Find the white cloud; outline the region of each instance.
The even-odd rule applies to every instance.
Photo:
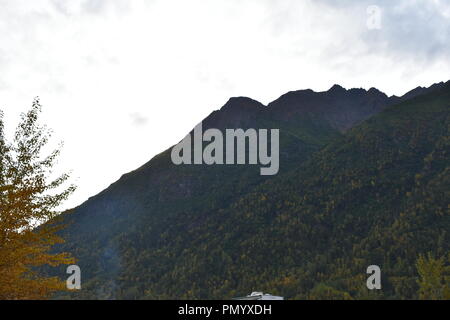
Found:
[[[130,117],[134,126],[144,126],[148,123],[149,119],[145,116],[139,113],[140,112],[135,112],[130,114]]]
[[[12,121],[31,104],[33,97],[39,95],[44,106],[45,121],[65,143],[65,151],[61,163],[62,167],[73,169],[81,187],[69,205],[73,205],[102,190],[124,173],[134,169],[179,140],[200,120],[226,102],[230,96],[247,95],[266,104],[289,90],[304,88],[324,90],[336,82],[348,87],[376,87],[390,94],[401,94],[410,88],[447,79],[450,70],[449,53],[449,5],[443,1],[340,1],[338,7],[336,1],[286,0],[202,0],[132,0],[0,0],[0,105]],[[379,4],[383,9],[382,30],[371,31],[366,28],[367,4]],[[145,124],[134,130],[137,123]]]

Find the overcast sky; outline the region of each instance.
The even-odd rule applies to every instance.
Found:
[[[27,110],[35,96],[40,96],[44,108],[43,121],[54,130],[54,137],[65,142],[60,167],[73,170],[73,177],[80,188],[65,207],[77,205],[105,188],[125,173],[138,167],[183,138],[190,129],[212,111],[219,108],[232,96],[248,96],[266,104],[288,91],[307,88],[322,91],[337,83],[345,87],[376,87],[390,95],[400,95],[417,86],[425,86],[450,79],[450,0],[370,0],[294,0],[78,0],[0,0],[0,108],[5,111],[7,124],[14,124],[20,112]],[[372,5],[378,5],[381,20],[376,20]]]

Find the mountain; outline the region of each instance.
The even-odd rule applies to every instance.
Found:
[[[398,297],[407,298],[415,297],[415,260],[420,253],[431,251],[440,256],[448,252],[448,172],[450,82],[407,97],[389,97],[375,89],[345,89],[336,85],[326,92],[304,90],[287,93],[267,106],[246,97],[233,98],[203,121],[204,128],[280,128],[280,173],[275,176],[260,176],[258,167],[245,165],[189,166],[174,166],[170,159],[170,150],[165,151],[140,168],[126,175],[101,193],[64,215],[64,220],[70,224],[62,233],[67,242],[57,249],[71,252],[77,259],[83,275],[83,291],[71,294],[75,298],[103,299],[138,298],[161,299],[194,298],[219,299],[242,295],[257,289],[292,298],[320,298],[320,291],[327,287],[338,297],[376,297],[365,289],[365,268],[372,264],[381,265],[387,281],[382,298]],[[64,276],[63,269],[55,273]]]
[[[312,124],[324,122],[329,126],[340,131],[345,131],[360,122],[379,112],[396,101],[394,97],[390,98],[378,90],[373,88],[367,91],[363,89],[353,89],[347,90],[338,85],[334,85],[328,92],[315,92],[311,90],[303,90],[290,92],[269,104],[269,109],[271,109],[271,113],[276,119],[285,120],[298,118],[305,122]]]
[[[423,94],[429,93],[438,89],[445,87],[446,83],[442,82],[434,84],[432,86],[428,87],[422,87],[420,86],[408,92],[400,98],[398,99],[402,100],[405,100],[410,99]]]

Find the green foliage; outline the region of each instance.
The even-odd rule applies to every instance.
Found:
[[[352,300],[352,297],[346,292],[341,291],[337,290],[334,288],[326,285],[322,283],[320,283],[320,284],[314,287],[311,291],[308,297],[308,299],[313,300]]]

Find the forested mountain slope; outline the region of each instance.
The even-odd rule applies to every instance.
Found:
[[[369,296],[365,284],[365,269],[372,264],[378,264],[383,270],[384,288],[377,296],[405,298],[415,297],[417,291],[415,265],[418,254],[431,251],[440,256],[448,253],[449,214],[448,210],[450,90],[448,82],[409,99],[389,98],[377,90],[346,90],[337,86],[324,93],[303,91],[287,94],[266,107],[248,98],[232,98],[221,110],[213,113],[204,122],[204,127],[231,128],[280,128],[280,173],[273,177],[259,177],[259,166],[174,166],[170,161],[170,149],[139,169],[124,176],[109,188],[66,215],[65,219],[72,222],[63,234],[67,241],[60,249],[72,252],[77,258],[83,273],[83,290],[73,295],[79,298],[169,298],[229,298],[257,290],[263,290],[290,298],[321,298],[324,291],[333,293],[335,298],[344,297],[363,298]]]
[[[384,298],[417,298],[417,273],[415,263],[419,254],[430,252],[440,257],[448,254],[450,241],[448,233],[450,229],[449,204],[449,162],[450,86],[431,94],[422,96],[390,108],[348,132],[344,137],[328,146],[294,171],[269,181],[235,202],[217,216],[207,216],[197,225],[186,230],[183,224],[171,226],[171,242],[161,251],[166,253],[186,242],[188,236],[192,245],[180,252],[174,266],[148,289],[148,297],[155,298],[162,292],[177,296],[178,288],[186,287],[185,297],[228,297],[257,288],[292,298],[320,298],[323,292],[333,292],[335,298],[344,297],[363,298],[370,297],[365,286],[366,268],[374,264],[381,267],[384,276],[383,289],[378,295]]]

